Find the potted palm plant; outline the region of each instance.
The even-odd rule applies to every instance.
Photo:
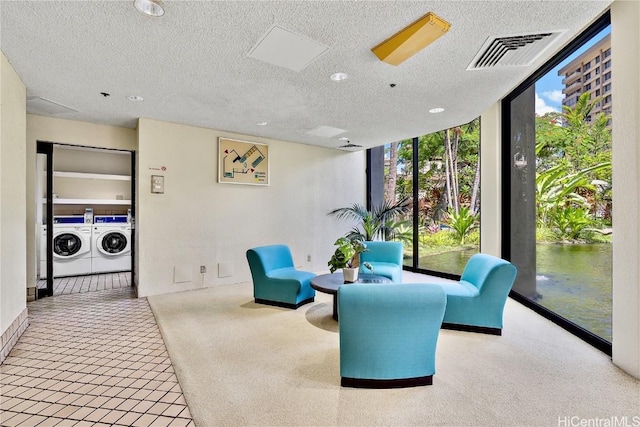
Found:
[[[411,206],[407,197],[395,203],[385,201],[369,210],[361,204],[355,203],[351,206],[335,209],[327,213],[343,220],[354,220],[359,223],[345,236],[353,240],[358,238],[365,241],[378,240],[388,240],[395,237],[399,237],[397,231],[404,225],[405,221],[395,222],[396,218],[408,212]]]
[[[345,283],[354,283],[358,279],[359,261],[359,254],[367,250],[365,242],[361,239],[355,238],[351,239],[347,237],[340,237],[334,244],[338,246],[328,263],[331,273],[334,273],[337,269],[342,269]],[[372,270],[371,266],[364,263],[363,265],[371,270]]]

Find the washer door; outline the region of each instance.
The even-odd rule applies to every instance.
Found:
[[[82,238],[78,234],[70,232],[64,232],[56,235],[53,240],[53,246],[54,256],[61,258],[73,258],[81,250],[83,242]]]
[[[116,231],[110,231],[102,235],[97,245],[98,248],[101,253],[107,256],[115,256],[120,254],[126,250],[128,246],[128,238],[122,232]]]

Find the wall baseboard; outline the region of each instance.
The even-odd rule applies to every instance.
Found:
[[[12,323],[6,331],[1,334],[0,341],[0,364],[3,363],[17,342],[20,337],[29,325],[28,316],[28,310],[26,307]]]

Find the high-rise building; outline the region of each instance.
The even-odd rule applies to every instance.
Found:
[[[611,46],[610,33],[558,71],[558,76],[564,76],[563,81],[564,87],[562,91],[565,96],[562,102],[563,106],[574,107],[580,95],[586,92],[590,93],[592,100],[598,99],[587,119],[589,121],[600,113],[611,114],[611,84],[612,80],[611,63]]]

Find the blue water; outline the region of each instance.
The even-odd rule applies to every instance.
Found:
[[[460,275],[461,274],[469,258],[474,254],[478,252],[477,248],[472,249],[467,249],[442,253],[440,254],[420,257],[419,262],[419,268],[435,271],[443,272]]]
[[[541,305],[559,314],[586,329],[611,342],[612,282],[612,244],[590,244],[576,245],[546,244],[537,246],[536,275],[537,292],[542,296],[536,301]]]
[[[537,244],[536,277],[537,292],[540,296],[536,302],[595,334],[611,342],[612,282],[612,244]],[[420,258],[420,268],[456,274],[461,274],[467,261],[477,250],[468,249],[435,255]]]

